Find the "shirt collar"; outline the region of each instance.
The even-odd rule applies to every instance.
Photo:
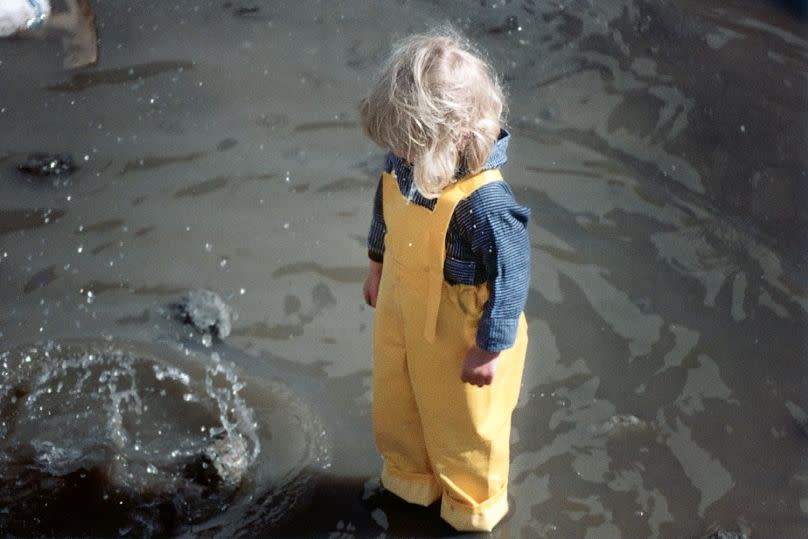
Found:
[[[507,161],[507,148],[511,135],[507,130],[501,129],[498,139],[495,143],[483,168],[483,170],[501,168]]]

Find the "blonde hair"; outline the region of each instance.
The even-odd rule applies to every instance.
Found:
[[[455,174],[461,166],[471,175],[482,169],[499,134],[505,105],[503,92],[493,69],[467,41],[450,29],[443,29],[437,32],[409,36],[396,43],[390,56],[368,95],[361,100],[359,110],[364,132],[376,143],[413,162],[414,183],[419,192],[427,198],[436,198],[444,188],[455,180]]]

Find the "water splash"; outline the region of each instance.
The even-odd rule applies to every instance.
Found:
[[[251,388],[219,354],[194,354],[190,350],[170,352],[152,345],[87,340],[22,347],[0,354],[0,508],[0,530],[14,534],[86,534],[147,536],[206,530],[209,536],[229,536],[258,523],[264,527],[281,518],[292,509],[306,483],[305,468],[323,455],[317,421],[283,387]],[[264,510],[255,500],[272,500],[273,508]],[[274,438],[284,440],[282,448]]]

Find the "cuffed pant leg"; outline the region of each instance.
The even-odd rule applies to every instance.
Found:
[[[373,392],[372,409],[374,432],[377,446],[384,460],[382,483],[386,489],[408,502],[426,506],[439,499],[441,490],[432,470],[425,444],[421,420],[409,376],[407,355],[405,351],[400,310],[396,297],[397,293],[391,282],[386,281],[383,271],[374,324],[373,353]]]
[[[518,398],[527,343],[526,325],[523,320],[515,346],[501,353],[493,383],[483,389],[460,382],[461,363],[470,347],[470,343],[461,343],[452,350],[450,342],[423,347],[421,353],[431,353],[422,365],[410,367],[414,387],[418,389],[417,398],[423,424],[426,445],[433,469],[442,489],[441,517],[459,531],[490,531],[508,512],[507,491],[508,481],[511,416]]]

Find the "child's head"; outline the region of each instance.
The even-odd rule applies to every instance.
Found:
[[[396,43],[392,53],[368,95],[360,101],[361,121],[366,134],[376,143],[391,150],[398,156],[412,162],[415,186],[425,197],[437,197],[444,187],[453,181],[456,172],[462,163],[470,173],[480,171],[500,133],[504,104],[504,96],[494,71],[466,41],[449,30],[438,33],[410,36]]]

